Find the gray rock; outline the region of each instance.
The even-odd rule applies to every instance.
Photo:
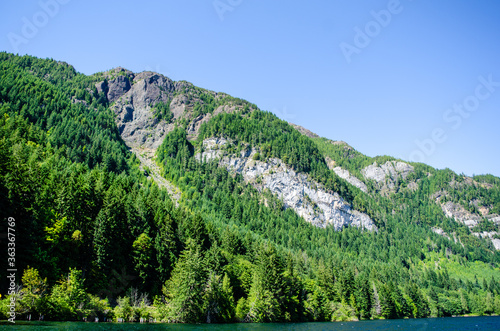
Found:
[[[494,217],[489,217],[489,220],[493,222],[498,225],[500,225],[500,216],[492,215]]]
[[[386,178],[393,182],[399,177],[402,177],[404,180],[408,175],[408,174],[414,171],[414,167],[404,162],[396,161],[388,161],[379,167],[376,162],[373,164],[368,166],[361,170],[362,173],[366,178],[374,180],[379,183],[385,180]]]
[[[174,120],[180,118],[185,114],[187,106],[186,105],[188,101],[187,97],[185,95],[181,94],[174,97],[170,104],[170,109],[174,116]]]
[[[366,179],[370,179],[376,182],[383,192],[387,190],[392,190],[394,189],[399,178],[405,179],[410,173],[414,171],[414,167],[404,162],[396,161],[387,161],[387,162],[379,166],[375,163],[364,168],[360,171]]]
[[[100,93],[106,90],[107,86],[106,82],[105,81],[102,81],[97,83],[96,82],[95,86],[97,90],[98,93]]]
[[[224,138],[210,138],[203,141],[203,152],[195,154],[195,158],[199,161],[207,162],[213,159],[218,159],[222,157],[224,148],[228,141]]]
[[[450,239],[449,235],[442,229],[437,227],[433,227],[431,230],[435,233],[442,236],[447,237],[445,238]]]
[[[112,103],[111,108],[116,113],[116,123],[123,140],[129,147],[136,148],[156,149],[161,143],[166,133],[171,132],[179,123],[179,119],[186,120],[188,135],[189,139],[196,138],[201,124],[207,121],[213,116],[221,112],[231,112],[245,108],[231,101],[219,107],[211,114],[206,114],[193,118],[193,108],[195,103],[203,103],[202,94],[211,94],[214,98],[223,99],[228,95],[197,88],[191,83],[184,81],[174,82],[163,75],[148,71],[135,74],[123,68],[115,68],[103,74],[108,82],[107,87],[105,81],[96,84],[96,89],[101,92],[107,91],[108,101]],[[159,102],[168,103],[174,119],[168,123],[154,115],[154,108]]]
[[[344,179],[352,185],[358,188],[364,192],[366,193],[368,190],[366,185],[360,180],[356,177],[351,175],[348,170],[343,169],[340,167],[336,167],[332,169],[338,176]]]
[[[161,143],[165,134],[174,128],[173,126],[155,117],[153,111],[154,106],[159,102],[170,103],[175,89],[173,81],[166,77],[152,72],[143,72],[136,75],[126,76],[119,76],[110,82],[109,86],[108,99],[116,101],[112,108],[117,116],[117,125],[123,140],[131,147],[140,147],[156,149]],[[130,85],[129,80],[133,78],[133,84]]]
[[[310,131],[311,130],[306,129],[303,127],[289,122],[289,124],[302,134],[310,138],[319,138],[319,135]]]
[[[291,208],[308,222],[319,227],[333,226],[337,231],[346,226],[354,226],[370,230],[377,230],[373,220],[367,215],[352,209],[337,193],[332,194],[322,189],[321,185],[307,178],[306,174],[300,174],[287,167],[280,159],[272,158],[265,162],[253,160],[253,156],[259,151],[252,149],[248,149],[241,152],[240,156],[222,156],[213,152],[220,151],[226,143],[225,139],[212,138],[204,140],[204,144],[206,156],[221,158],[219,164],[234,172],[241,174],[246,182],[250,183],[261,191],[267,189],[283,201],[285,208]],[[197,159],[204,159],[202,155]]]
[[[498,239],[494,238],[494,236],[499,234],[499,233],[495,231],[489,232],[483,231],[485,232],[477,233],[473,233],[476,237],[489,239],[491,240],[493,245],[496,250],[500,250],[500,239]]]
[[[385,180],[387,174],[386,173],[380,166],[379,168],[375,162],[373,165],[370,165],[361,170],[361,171],[365,178],[374,180],[378,183],[383,182],[381,181]]]
[[[130,82],[128,76],[119,76],[109,82],[108,87],[108,92],[107,96],[108,100],[110,103],[114,102],[123,95],[130,90]]]
[[[449,201],[441,205],[443,211],[447,217],[454,218],[458,222],[460,222],[466,225],[470,228],[476,226],[481,219],[481,217],[477,215],[473,214],[468,211],[462,206],[458,204]]]

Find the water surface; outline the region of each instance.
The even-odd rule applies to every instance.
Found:
[[[423,319],[389,320],[361,321],[357,322],[292,323],[286,324],[281,323],[265,324],[213,324],[209,325],[205,324],[192,325],[180,324],[147,324],[125,323],[94,323],[72,322],[29,322],[17,321],[15,325],[5,322],[0,325],[0,330],[11,330],[15,329],[24,330],[84,330],[88,331],[95,330],[161,330],[184,331],[199,331],[203,330],[214,331],[258,331],[269,330],[276,331],[280,330],[299,331],[315,331],[332,330],[336,331],[359,330],[410,330],[414,331],[427,330],[489,330],[500,331],[500,316],[484,316],[482,317],[431,318]]]

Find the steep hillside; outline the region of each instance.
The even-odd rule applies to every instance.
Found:
[[[176,125],[183,125],[187,130],[189,134],[195,137],[201,123],[208,121],[212,116],[222,112],[251,111],[257,107],[243,100],[234,98],[224,93],[218,93],[196,87],[192,84],[184,81],[174,82],[168,78],[154,72],[143,72],[135,74],[123,68],[118,68],[92,76],[99,81],[95,85],[98,93],[104,92],[112,110],[116,115],[117,126],[123,139],[128,146],[134,148],[145,148],[156,149],[161,143],[165,134],[173,130]]]
[[[331,168],[353,185],[359,187],[372,196],[382,195],[397,203],[400,203],[400,212],[410,214],[412,219],[416,222],[421,222],[433,227],[434,232],[461,243],[467,242],[472,243],[477,242],[471,237],[484,238],[491,242],[490,249],[500,250],[500,186],[496,177],[490,175],[473,178],[453,173],[450,169],[438,170],[422,164],[410,164],[387,157],[368,158],[344,143],[333,142],[323,138],[313,138],[327,159]]]
[[[121,67],[86,77],[66,63],[0,52],[0,212],[2,233],[15,226],[15,258],[1,260],[0,313],[6,319],[11,298],[16,300],[15,312],[23,319],[30,314],[54,320],[79,320],[96,317],[137,322],[140,318],[182,323],[229,322],[321,321],[500,313],[500,251],[495,250],[500,210],[500,179],[489,175],[471,178],[419,164],[411,164],[389,157],[368,158],[343,142],[332,142],[282,120],[248,102],[149,72],[133,73]],[[16,289],[8,294],[7,262],[16,269]],[[5,237],[0,239],[4,251],[11,246]]]
[[[343,200],[336,192],[332,194],[324,190],[321,184],[309,179],[306,175],[297,173],[277,158],[270,158],[264,161],[260,161],[260,150],[248,147],[238,155],[225,155],[226,147],[232,143],[223,138],[208,138],[203,141],[203,151],[194,156],[200,161],[206,162],[214,159],[219,160],[219,166],[223,166],[229,171],[241,175],[246,183],[250,183],[260,192],[267,190],[280,199],[286,208],[290,208],[307,221],[319,227],[333,226],[336,231],[351,225],[375,231],[376,227],[370,217],[363,213],[351,209],[350,205]]]

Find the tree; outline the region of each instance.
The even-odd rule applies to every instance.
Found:
[[[60,320],[75,320],[82,315],[83,310],[87,302],[87,294],[84,285],[81,270],[74,269],[70,269],[70,271],[66,278],[61,280],[58,285],[54,286],[49,300],[53,310],[50,314]]]
[[[252,287],[250,292],[249,303],[250,309],[248,316],[253,322],[274,322],[284,320],[284,313],[286,309],[285,305],[285,279],[283,274],[284,270],[283,261],[274,247],[270,245],[262,245],[257,256],[257,260]]]
[[[183,251],[172,272],[172,277],[166,282],[165,293],[169,301],[169,319],[175,322],[186,323],[194,323],[203,321],[203,294],[205,289],[206,275],[204,260],[200,248],[193,239],[187,239],[187,248]]]
[[[226,273],[221,281],[221,277],[213,272],[210,272],[206,285],[204,293],[204,309],[207,323],[212,323],[231,322],[235,315],[234,299],[231,284]]]
[[[153,276],[152,274],[154,269],[152,264],[154,260],[153,244],[152,240],[146,233],[142,233],[134,242],[132,246],[132,254],[134,261],[134,267],[139,276],[141,280],[141,285],[140,283],[142,289],[146,288],[148,284],[148,280]]]
[[[28,267],[23,271],[22,281],[23,287],[20,292],[20,297],[21,299],[18,303],[20,307],[20,311],[25,314],[30,313],[36,313],[43,314],[46,309],[46,296],[48,287],[47,282],[47,278],[42,279],[37,269]]]
[[[177,228],[177,224],[170,214],[163,215],[159,213],[155,217],[157,220],[157,231],[154,244],[157,260],[157,271],[161,282],[163,285],[170,276],[170,274],[178,254]]]

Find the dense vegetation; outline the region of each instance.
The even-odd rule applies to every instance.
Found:
[[[489,175],[475,176],[474,180],[463,175],[457,175],[449,169],[438,170],[421,163],[413,163],[414,171],[405,179],[399,178],[394,191],[386,198],[382,197],[376,184],[372,181],[368,181],[368,188],[373,198],[377,200],[376,204],[380,206],[389,206],[386,210],[397,210],[404,220],[426,225],[439,227],[449,234],[456,234],[464,245],[458,254],[466,255],[473,260],[491,261],[488,252],[495,251],[491,244],[478,240],[464,224],[452,221],[447,217],[436,202],[436,197],[440,196],[440,204],[449,201],[462,205],[468,211],[479,214],[478,205],[487,206],[490,213],[495,214],[500,212],[500,186],[496,177]],[[324,155],[330,157],[340,166],[359,178],[363,178],[360,170],[375,162],[382,164],[396,159],[385,156],[380,156],[373,158],[363,155],[344,143],[334,144],[325,138],[313,138],[317,145]],[[472,230],[476,232],[485,231],[499,231],[498,227],[490,221],[484,219]],[[411,182],[418,185],[416,190],[407,189]],[[497,251],[492,261],[499,261],[500,256]]]
[[[133,321],[146,318],[175,322],[218,322],[323,321],[368,318],[391,318],[500,313],[499,254],[491,252],[485,241],[473,237],[463,246],[433,233],[429,225],[438,224],[460,231],[460,227],[425,201],[436,189],[431,187],[421,195],[385,197],[366,194],[348,184],[328,169],[323,158],[324,153],[318,145],[269,113],[251,110],[245,105],[240,113],[217,115],[202,127],[197,141],[189,141],[182,125],[167,135],[157,153],[164,176],[181,188],[182,198],[177,208],[167,193],[140,172],[138,163],[121,140],[105,95],[97,93],[94,85],[102,77],[81,75],[65,63],[0,53],[0,204],[1,232],[6,233],[6,218],[16,219],[16,263],[19,287],[15,294],[17,315],[40,314],[52,320],[78,320],[95,317]],[[232,138],[232,153],[252,145],[260,149],[259,158],[279,157],[293,169],[307,174],[330,190],[339,192],[357,208],[371,213],[379,227],[378,233],[349,228],[336,232],[331,228],[321,229],[308,224],[269,192],[260,192],[213,162],[198,162],[194,156],[204,138],[221,135]],[[223,101],[207,98],[197,112],[210,112]],[[5,258],[1,260],[2,298],[7,291]],[[0,314],[6,315],[9,296],[0,301]],[[477,182],[495,183],[496,178],[476,177]],[[159,109],[158,116],[168,116],[167,107]],[[420,198],[423,207],[412,202]],[[422,180],[419,186],[433,185]],[[398,209],[403,201],[407,208]],[[443,183],[450,179],[443,175]]]

